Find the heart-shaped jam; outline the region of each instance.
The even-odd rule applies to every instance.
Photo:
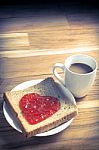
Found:
[[[21,110],[23,115],[28,122],[28,123],[32,125],[32,124],[36,124],[46,119],[51,116],[56,112],[59,110],[60,104],[59,100],[57,98],[50,96],[42,96],[36,93],[31,93],[24,95],[21,99],[19,103],[19,106]]]

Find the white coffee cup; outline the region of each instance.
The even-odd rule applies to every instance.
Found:
[[[95,59],[93,57],[86,55],[81,54],[77,55],[73,55],[69,57],[66,59],[64,64],[60,63],[56,63],[53,67],[53,73],[54,75],[58,80],[59,81],[66,87],[71,91],[74,96],[74,97],[79,98],[86,96],[91,87],[92,86],[96,76],[97,67],[97,63]],[[81,74],[74,72],[70,70],[70,66],[76,63],[82,63],[87,65],[91,67],[92,69],[92,71],[88,73]],[[56,69],[58,68],[62,69],[62,70],[64,73],[64,79],[60,76]]]

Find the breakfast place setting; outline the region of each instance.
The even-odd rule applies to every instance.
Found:
[[[81,98],[87,95],[87,94],[94,82],[96,75],[97,67],[97,63],[95,59],[87,55],[83,55],[82,54],[78,55],[73,55],[69,57],[66,59],[64,64],[58,63],[56,63],[53,67],[53,73],[59,82],[55,82],[53,78],[49,77],[45,79],[39,80],[33,80],[27,81],[18,85],[13,89],[11,91],[7,91],[3,96],[4,100],[3,109],[6,119],[10,125],[18,131],[22,133],[27,137],[30,137],[34,135],[39,136],[46,136],[58,133],[68,127],[78,112],[76,103],[75,98]],[[56,69],[57,67],[61,68],[65,74],[63,80],[61,77],[57,72]]]
[[[54,4],[50,6],[49,4],[44,6],[40,4],[40,8],[36,5],[30,6],[27,10],[27,6],[16,8],[18,7],[6,7],[7,14],[2,8],[3,20],[1,16],[2,26],[2,31],[0,34],[0,41],[1,45],[0,50],[0,149],[5,150],[9,149],[12,150],[44,150],[48,149],[59,150],[98,150],[99,146],[99,89],[99,68],[98,70],[99,62],[99,46],[97,43],[98,25],[98,21],[94,22],[93,18],[86,10],[84,14],[79,14],[75,9],[71,13],[69,10],[69,5],[67,10],[63,9],[64,5],[59,6],[55,4],[56,8],[54,9]],[[87,14],[88,20],[83,21],[83,19]],[[17,10],[14,14],[12,13],[13,9]],[[97,15],[96,10],[93,15]],[[30,23],[26,23],[28,19]],[[9,23],[5,25],[5,21]],[[76,10],[80,10],[77,7]],[[24,11],[25,17],[23,14]],[[59,8],[61,12],[60,14]]]

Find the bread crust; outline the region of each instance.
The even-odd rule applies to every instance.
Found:
[[[66,122],[67,122],[77,115],[77,114],[76,110],[75,112],[73,112],[70,114],[58,120],[55,120],[54,122],[47,125],[39,128],[35,130],[28,133],[26,131],[24,135],[28,138],[39,133],[46,132],[44,131],[49,131],[49,130],[58,126]]]
[[[5,101],[8,106],[9,109],[13,115],[15,117],[20,128],[21,130],[22,128],[22,132],[25,133],[24,127],[21,122],[19,118],[18,119],[18,114],[14,109],[12,104],[11,106],[11,102],[10,104],[9,99],[6,93],[4,93],[3,97]]]

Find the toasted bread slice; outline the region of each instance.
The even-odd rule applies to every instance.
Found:
[[[54,79],[50,77],[33,86],[23,90],[15,91],[9,91],[5,93],[4,94],[4,99],[8,105],[9,105],[12,110],[13,113],[17,119],[20,125],[20,127],[23,133],[26,137],[30,137],[37,134],[42,132],[47,131],[63,123],[68,121],[74,117],[76,116],[77,112],[77,106],[73,104],[71,104],[68,100],[64,99],[64,97],[58,87],[56,82],[53,80]],[[53,96],[57,98],[60,102],[60,109],[54,114],[48,118],[36,124],[32,125],[29,124],[22,114],[22,112],[19,106],[19,102],[22,97],[26,94],[28,94],[29,93],[37,93],[43,96]]]

